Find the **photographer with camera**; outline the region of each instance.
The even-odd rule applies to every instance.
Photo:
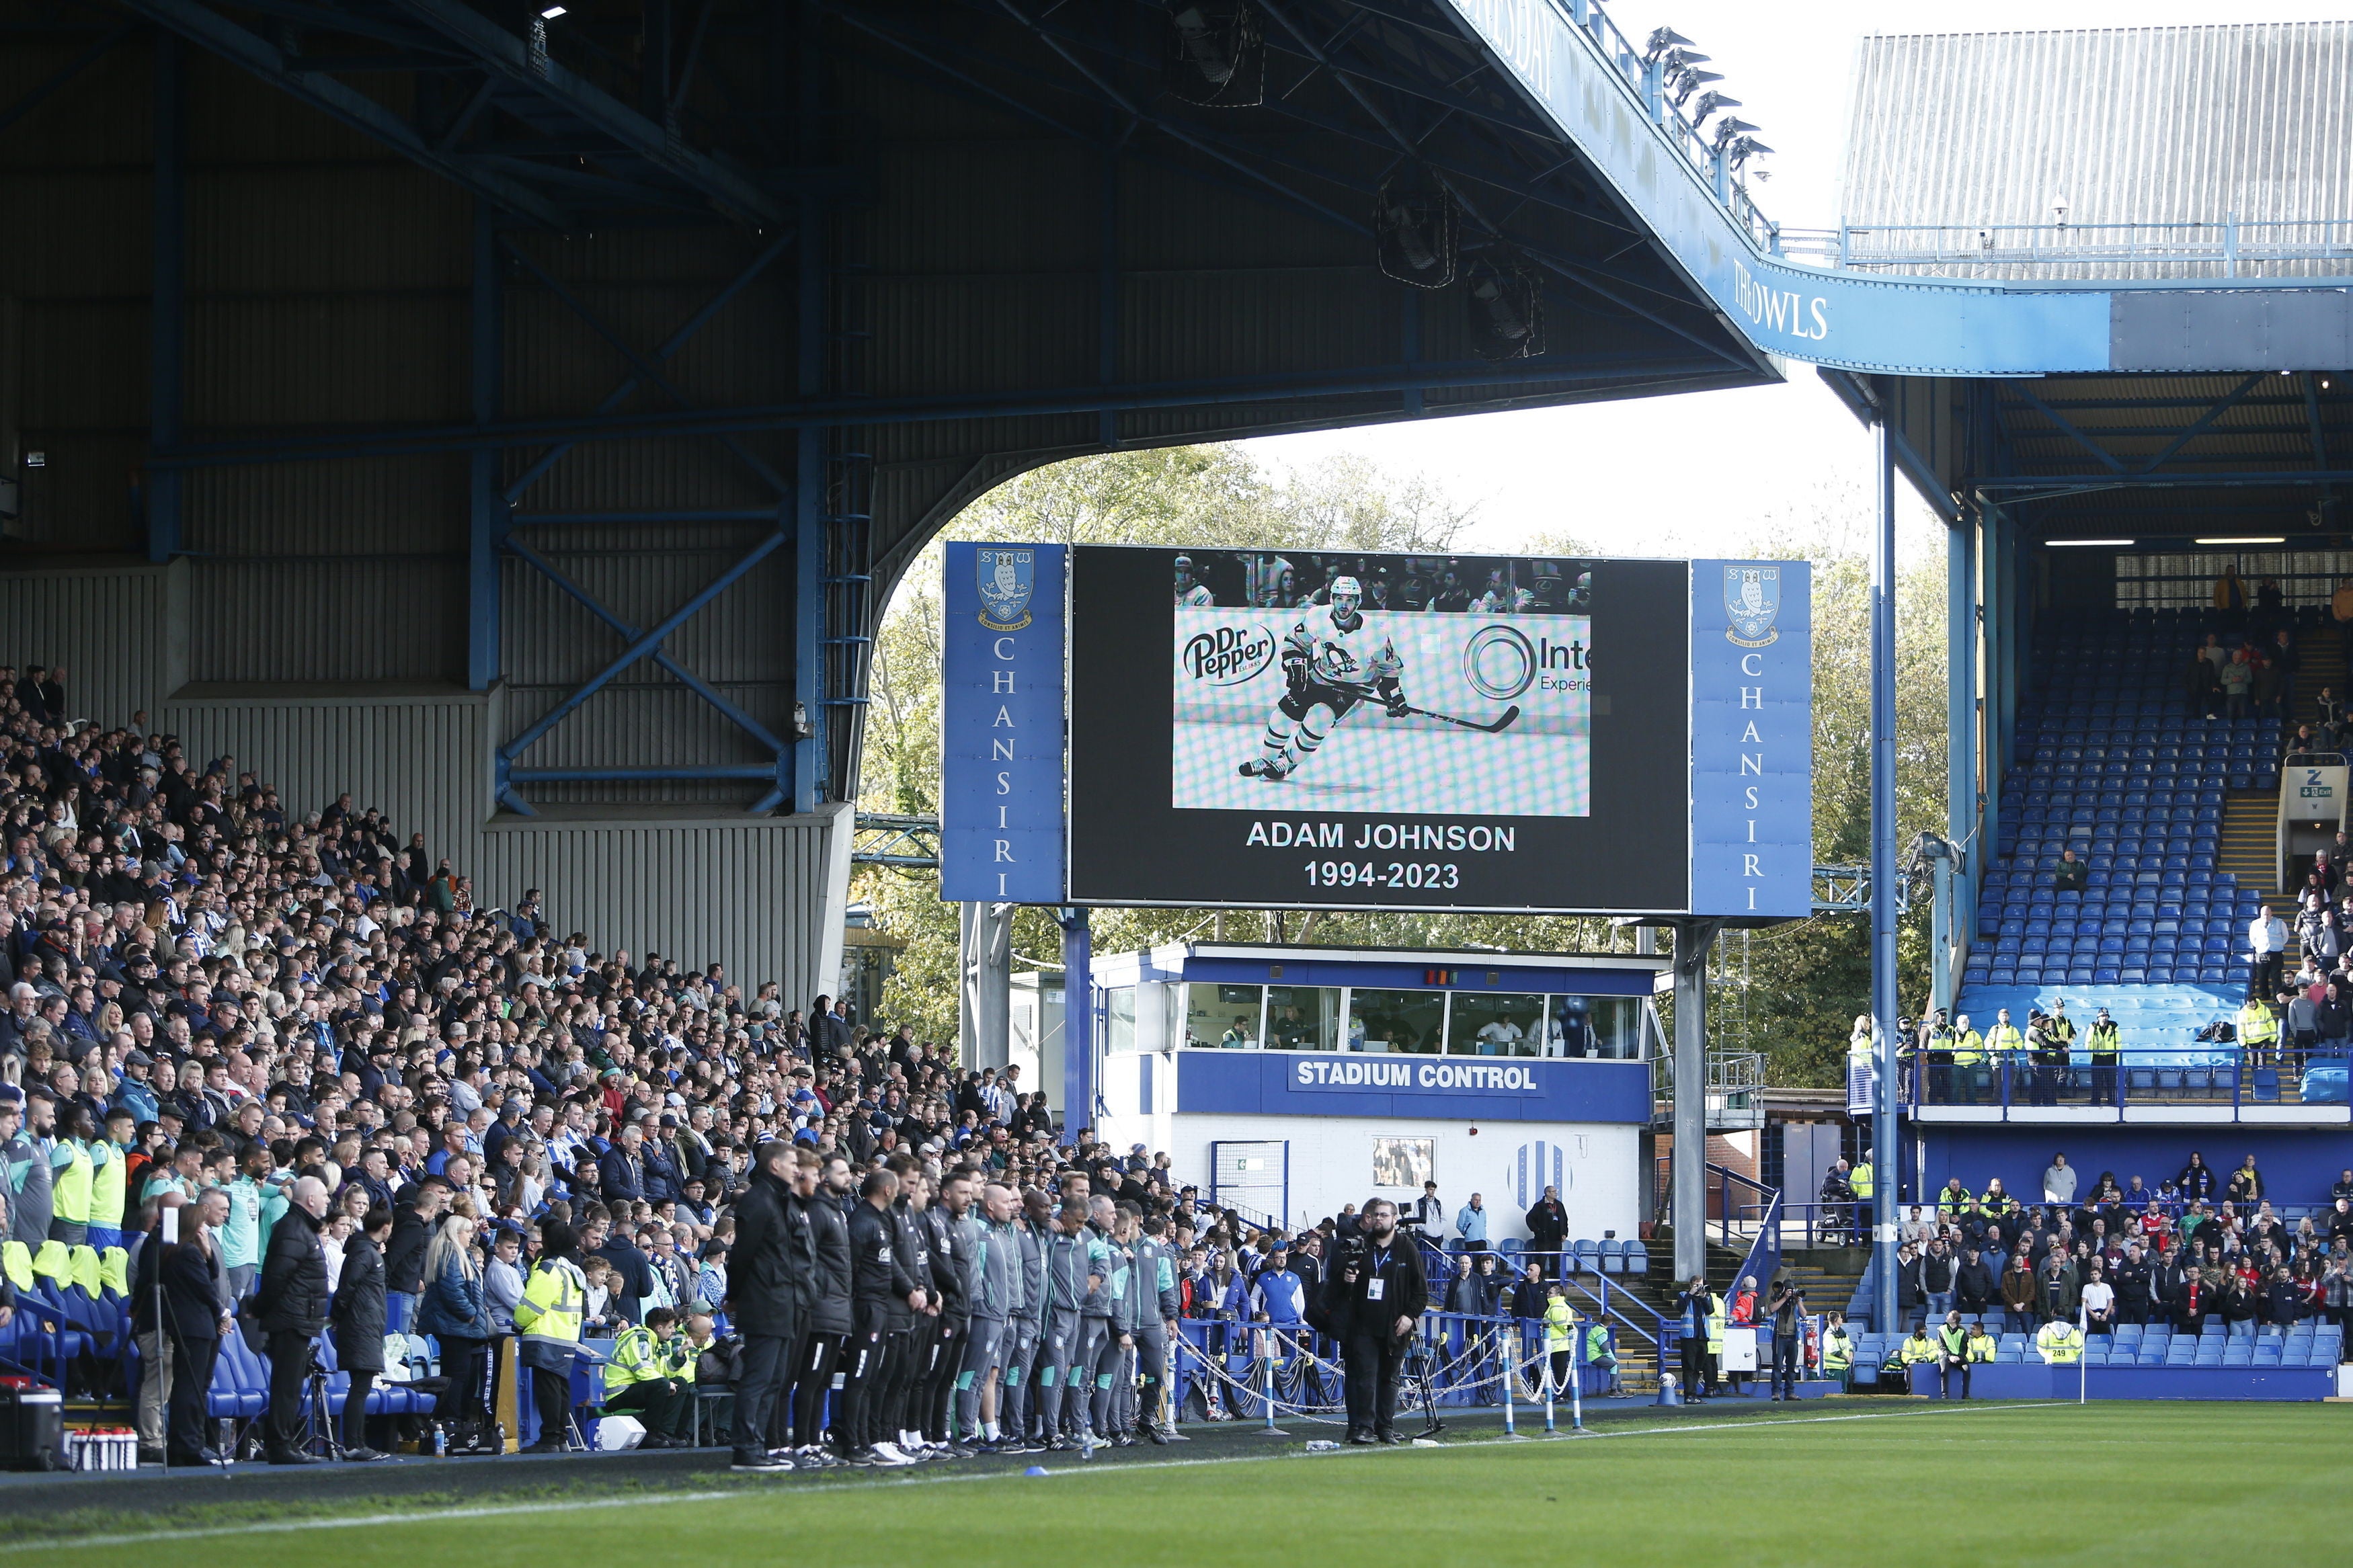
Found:
[[[1398,1231],[1396,1204],[1377,1197],[1361,1211],[1357,1232],[1338,1241],[1322,1289],[1318,1327],[1342,1342],[1350,1444],[1403,1443],[1393,1428],[1399,1378],[1405,1357],[1428,1301],[1428,1287],[1418,1245]]]

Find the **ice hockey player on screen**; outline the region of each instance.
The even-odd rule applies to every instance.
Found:
[[[1362,590],[1356,578],[1343,575],[1331,583],[1329,605],[1308,605],[1285,639],[1281,659],[1288,689],[1268,719],[1261,756],[1240,764],[1240,773],[1275,783],[1290,776],[1322,745],[1333,728],[1368,696],[1378,700],[1393,718],[1409,711],[1399,679],[1403,664],[1387,634],[1372,628],[1359,612]]]
[[[1179,554],[1175,561],[1175,603],[1177,607],[1215,607],[1215,599],[1209,588],[1196,579],[1194,561],[1187,555]]]

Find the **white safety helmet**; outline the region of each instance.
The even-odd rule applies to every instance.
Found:
[[[1341,576],[1335,579],[1331,585],[1331,601],[1335,609],[1349,613],[1355,612],[1362,603],[1362,591],[1358,581],[1351,576]]]

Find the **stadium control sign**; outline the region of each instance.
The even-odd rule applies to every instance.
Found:
[[[945,548],[942,760],[942,898],[951,900],[1056,904],[1064,898],[1064,629],[1066,550],[1052,544],[999,545],[951,542]]]

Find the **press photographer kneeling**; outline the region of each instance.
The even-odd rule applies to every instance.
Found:
[[[1377,1198],[1364,1205],[1356,1233],[1341,1238],[1324,1279],[1318,1328],[1340,1341],[1344,1350],[1349,1444],[1403,1443],[1393,1427],[1401,1367],[1428,1301],[1427,1281],[1417,1243],[1398,1232],[1396,1204]]]

